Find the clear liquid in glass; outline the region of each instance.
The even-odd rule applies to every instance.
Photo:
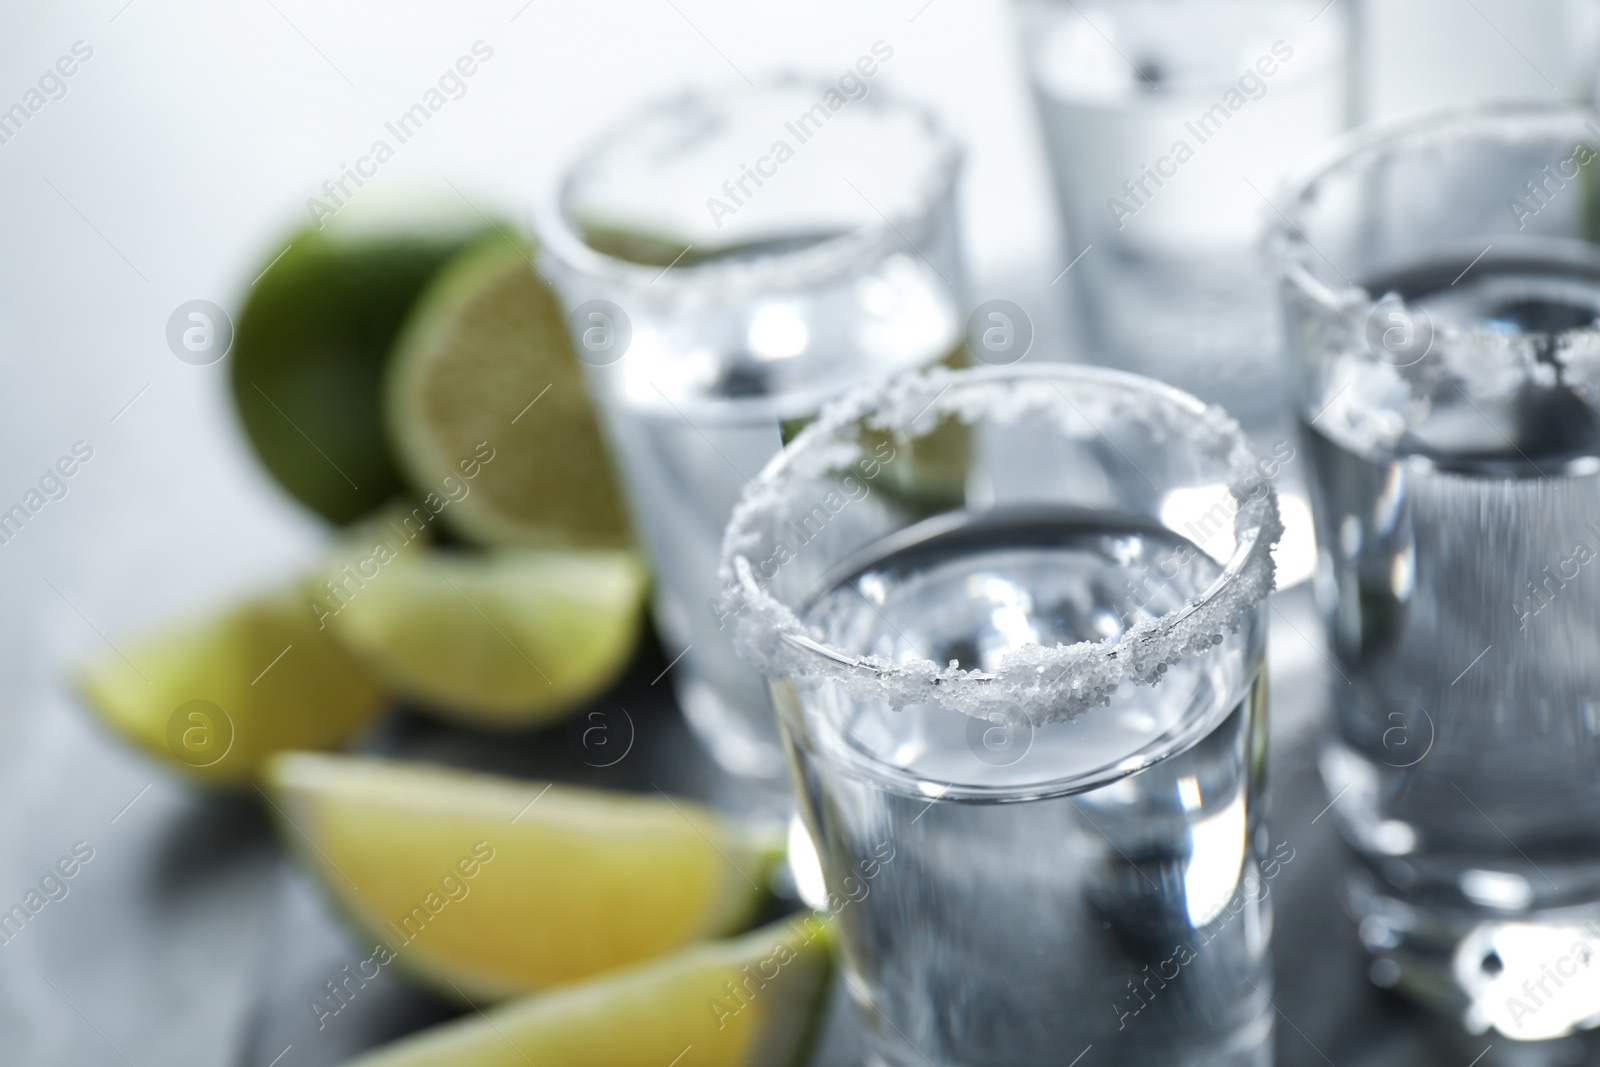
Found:
[[[938,362],[960,362],[963,342],[960,317],[947,281],[913,251],[891,254],[863,270],[811,288],[746,304],[722,304],[653,323],[635,314],[632,345],[617,366],[605,368],[606,424],[657,576],[655,613],[671,655],[683,654],[672,673],[686,718],[723,767],[754,779],[782,782],[783,756],[764,678],[736,656],[717,570],[722,534],[740,494],[792,434],[833,398],[855,385]],[[760,256],[762,249],[742,249],[740,255]]]
[[[1389,973],[1434,973],[1413,985],[1481,1030],[1492,1025],[1517,1038],[1553,1037],[1600,1011],[1600,980],[1527,993],[1522,984],[1542,978],[1576,943],[1600,941],[1600,786],[1600,574],[1600,413],[1560,379],[1553,332],[1600,323],[1600,272],[1563,259],[1515,259],[1490,255],[1474,265],[1452,259],[1371,281],[1368,291],[1403,295],[1416,322],[1476,327],[1513,338],[1530,336],[1539,370],[1516,389],[1474,398],[1454,383],[1434,390],[1420,408],[1412,391],[1392,387],[1397,372],[1354,354],[1326,380],[1344,389],[1304,428],[1314,472],[1321,557],[1318,583],[1343,679],[1334,678],[1337,735],[1321,761],[1342,827],[1365,865],[1353,896],[1367,948],[1398,963]],[[1441,346],[1404,371],[1423,381],[1451,356]]]
[[[940,707],[907,708],[857,701],[829,682],[775,684],[804,817],[819,851],[840,930],[847,983],[868,1022],[873,1062],[890,1066],[1061,1067],[1093,1046],[1083,1062],[1180,1065],[1265,1064],[1270,1060],[1269,891],[1285,850],[1269,851],[1259,816],[1265,699],[1258,618],[1208,654],[1181,661],[1155,686],[1129,686],[1073,722],[1009,729]],[[1131,622],[1186,603],[1217,577],[1220,567],[1180,537],[1135,517],[1075,510],[998,511],[978,520],[935,518],[888,539],[854,563],[811,606],[806,619],[831,644],[851,651],[983,667],[1020,645],[1115,639]]]
[[[1039,114],[1073,256],[1083,255],[1073,270],[1095,358],[1167,381],[1228,408],[1251,431],[1279,424],[1285,385],[1277,360],[1279,332],[1270,271],[1258,252],[1270,210],[1262,198],[1273,196],[1285,173],[1346,128],[1349,95],[1348,28],[1343,9],[1324,10],[1326,0],[1127,0],[1066,3],[1059,0],[1021,0],[1019,6]]]

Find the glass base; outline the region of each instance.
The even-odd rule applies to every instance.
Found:
[[[1372,958],[1368,976],[1375,985],[1395,990],[1458,1021],[1470,1034],[1493,1032],[1518,1042],[1548,1042],[1600,1026],[1600,902],[1557,909],[1508,912],[1473,907],[1425,908],[1385,890],[1381,877],[1363,870],[1350,878],[1346,898],[1363,944]]]
[[[1152,1047],[1142,1056],[1137,1049],[1117,1048],[1114,1062],[1121,1067],[1273,1067],[1274,1011],[1263,1001],[1261,1014],[1236,1030],[1220,1045],[1199,1049],[1188,1043],[1181,1047],[1169,1045]],[[865,1060],[867,1067],[964,1067],[990,1067],[1021,1062],[1007,1058],[1002,1048],[981,1064],[958,1064],[952,1061],[932,1060],[896,1036],[894,1048],[879,1047],[870,1049]],[[1086,1067],[1095,1062],[1092,1045],[1082,1050],[1064,1049],[1060,1057],[1051,1061],[1051,1067]]]

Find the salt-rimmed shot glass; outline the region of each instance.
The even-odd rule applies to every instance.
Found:
[[[1600,113],[1559,106],[1497,106],[1436,116],[1358,134],[1317,162],[1282,196],[1279,233],[1289,346],[1303,383],[1298,405],[1312,477],[1320,556],[1317,585],[1338,667],[1330,678],[1336,726],[1320,760],[1338,823],[1358,859],[1348,897],[1377,982],[1411,992],[1479,1032],[1492,1028],[1515,1040],[1548,1039],[1600,1024],[1600,892],[1600,589],[1591,562],[1600,556]]]
[[[829,408],[767,467],[736,508],[723,545],[723,574],[739,650],[770,678],[803,819],[824,875],[806,896],[837,916],[845,974],[877,1063],[896,1066],[995,1063],[1060,1067],[1092,1046],[1095,1062],[1134,1064],[1268,1064],[1272,1020],[1268,955],[1270,880],[1294,852],[1269,848],[1259,809],[1265,747],[1264,602],[1275,580],[1270,548],[1281,532],[1275,495],[1236,424],[1219,410],[1153,380],[1091,367],[1018,366],[920,374],[854,393]],[[975,446],[960,499],[932,513],[881,489],[905,449],[946,419],[969,426]]]
[[[1279,351],[1272,268],[1259,249],[1270,211],[1264,202],[1290,170],[1347,128],[1355,21],[1352,5],[1316,0],[1015,0],[1022,44],[1073,264],[1060,288],[1074,287],[1088,356],[1098,363],[1151,375],[1224,405],[1254,434],[1280,440],[1288,388]]]
[[[541,265],[567,308],[569,333],[585,369],[628,494],[635,524],[656,569],[655,615],[674,661],[671,677],[688,724],[721,767],[787,805],[781,744],[764,681],[733,653],[727,620],[716,610],[718,551],[724,527],[741,490],[821,406],[856,383],[963,357],[965,332],[955,198],[962,151],[945,126],[923,107],[888,94],[876,79],[892,48],[881,42],[848,73],[830,80],[790,77],[690,91],[652,103],[580,152],[541,207]],[[923,455],[921,487],[937,482],[938,455]]]

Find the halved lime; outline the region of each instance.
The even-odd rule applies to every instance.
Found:
[[[441,511],[442,520],[476,542],[546,547],[623,548],[631,542],[627,517],[559,305],[530,264],[531,249],[498,232],[485,236],[451,262],[427,288],[398,339],[386,382],[386,421],[399,461],[417,493],[442,498],[471,471],[470,492]]]
[[[792,1067],[806,1062],[810,1044],[819,1028],[831,971],[828,921],[808,915],[769,925],[734,940],[704,944],[618,974],[509,1004],[419,1033],[354,1060],[350,1067],[589,1067]]]
[[[120,647],[85,665],[75,682],[87,705],[111,727],[168,765],[210,784],[241,785],[248,783],[266,756],[287,748],[320,748],[341,745],[380,713],[384,698],[378,686],[326,629],[320,629],[305,591],[298,586],[251,599],[215,616],[182,624]]]
[[[628,551],[542,551],[506,549],[482,554],[419,552],[370,569],[373,576],[340,602],[328,621],[332,630],[385,687],[443,714],[481,725],[516,727],[553,720],[606,689],[626,667],[639,636],[646,575],[636,555]]]
[[[286,824],[285,835],[356,924],[391,948],[401,968],[444,992],[495,998],[569,983],[669,952],[698,939],[719,936],[745,927],[766,898],[766,874],[778,855],[774,844],[691,802],[526,782],[378,759],[290,753],[270,762],[264,779]]]

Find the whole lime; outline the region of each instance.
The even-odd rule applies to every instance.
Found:
[[[342,525],[364,516],[404,491],[404,483],[386,444],[380,388],[392,344],[415,299],[443,263],[469,242],[482,226],[406,231],[342,233],[335,228],[306,230],[292,239],[253,284],[236,327],[231,373],[232,392],[244,429],[267,470],[298,501],[332,522]]]

